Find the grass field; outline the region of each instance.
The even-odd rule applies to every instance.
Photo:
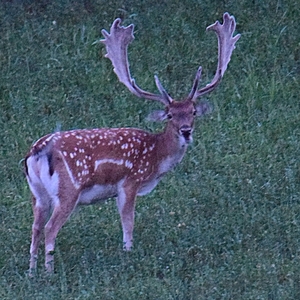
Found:
[[[0,299],[300,299],[300,126],[299,78],[300,72],[300,7],[297,0],[277,1],[258,0],[224,1],[191,0],[171,1],[91,1],[12,0],[0,2],[0,182]],[[131,253],[123,253],[121,226],[114,199],[97,206],[84,207],[76,211],[60,232],[57,241],[55,275],[47,276],[43,271],[43,248],[40,257],[38,274],[34,279],[27,276],[32,218],[30,193],[22,171],[22,159],[33,142],[38,138],[57,129],[130,126],[142,128],[155,132],[163,129],[163,125],[148,123],[145,118],[153,109],[162,108],[159,104],[139,99],[130,94],[113,73],[110,61],[104,57],[104,47],[94,42],[101,38],[101,28],[108,29],[115,17],[122,17],[125,25],[135,23],[135,40],[129,50],[132,73],[140,87],[150,91],[156,91],[153,75],[157,74],[173,98],[181,99],[188,94],[198,65],[203,67],[203,86],[212,79],[217,64],[217,41],[214,34],[205,32],[205,27],[220,19],[226,10],[237,19],[237,32],[242,34],[221,85],[206,98],[215,106],[212,115],[197,122],[193,143],[183,161],[174,171],[167,175],[150,195],[139,198],[136,209],[135,246]]]

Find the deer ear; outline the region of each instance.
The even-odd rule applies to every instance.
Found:
[[[211,104],[205,101],[203,101],[198,104],[197,103],[196,110],[196,116],[203,116],[209,114],[213,111],[213,108]]]
[[[158,111],[154,111],[149,114],[147,118],[148,121],[160,122],[165,120],[166,118],[167,120],[167,113],[163,110],[156,110]]]

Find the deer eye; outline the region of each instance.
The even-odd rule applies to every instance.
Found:
[[[197,115],[197,111],[196,108],[193,112],[193,115],[196,116]]]
[[[171,115],[173,114],[169,113],[168,112],[167,117],[170,121],[171,120],[173,116]]]

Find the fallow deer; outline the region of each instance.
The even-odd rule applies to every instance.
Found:
[[[195,117],[204,115],[209,112],[210,106],[206,103],[197,103],[197,98],[215,89],[223,76],[240,35],[233,36],[236,26],[235,18],[227,13],[223,14],[223,25],[217,21],[206,29],[216,32],[218,40],[218,63],[215,75],[211,83],[198,90],[198,85],[201,74],[201,66],[197,71],[191,91],[184,101],[175,101],[165,90],[155,75],[155,81],[160,94],[149,93],[139,88],[130,74],[127,53],[128,46],[133,40],[134,25],[126,27],[120,26],[121,20],[116,18],[111,27],[110,33],[102,29],[104,40],[100,40],[105,46],[107,52],[106,56],[111,60],[117,77],[132,93],[138,97],[161,102],[165,107],[164,111],[153,113],[152,118],[159,121],[168,120],[165,129],[162,133],[154,134],[140,129],[128,128],[111,128],[74,130],[49,134],[41,138],[33,144],[25,160],[26,176],[33,197],[33,205],[34,221],[32,227],[32,238],[30,250],[30,272],[36,270],[39,244],[44,230],[45,240],[45,267],[48,272],[52,272],[54,268],[54,257],[55,241],[58,233],[69,217],[76,206],[94,203],[112,197],[116,197],[122,225],[124,249],[129,251],[132,247],[134,220],[134,210],[136,197],[147,194],[153,190],[163,176],[171,169],[181,161],[192,138]]]

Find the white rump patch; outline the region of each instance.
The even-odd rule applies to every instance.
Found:
[[[49,170],[49,165],[47,157],[43,155],[39,157],[35,156],[28,157],[27,161],[28,173],[27,178],[31,191],[36,199],[36,206],[42,206],[50,198],[52,203],[56,206],[59,205],[58,191],[59,181],[59,176],[57,172],[54,172],[51,177]]]

